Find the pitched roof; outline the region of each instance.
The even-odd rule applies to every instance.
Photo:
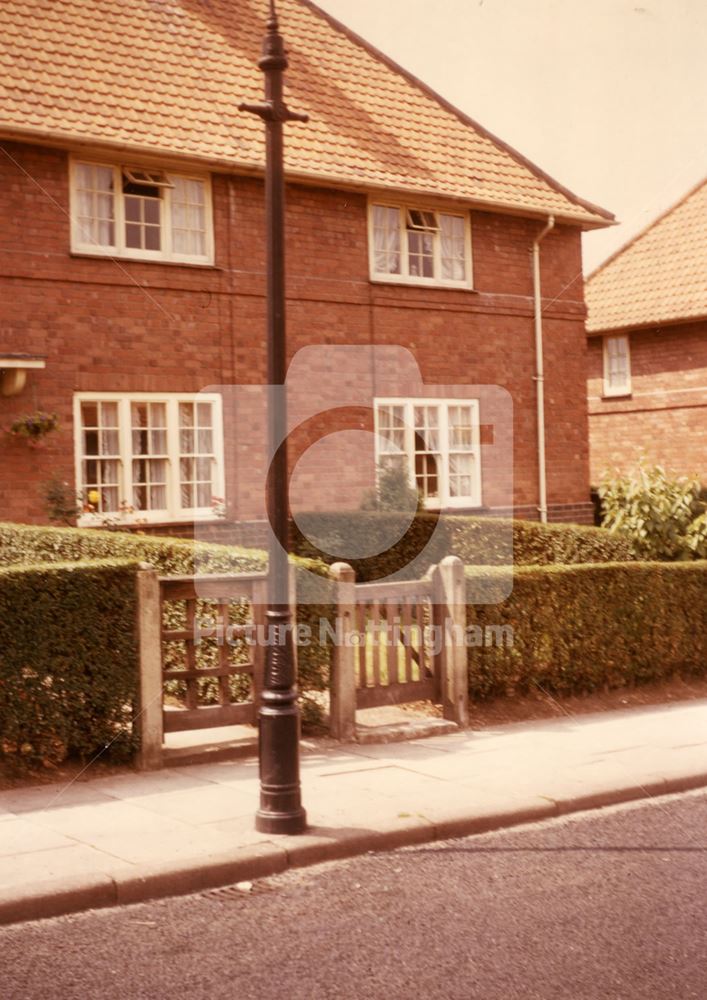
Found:
[[[260,99],[264,80],[257,66],[267,13],[267,0],[2,0],[0,7],[0,129],[6,137],[19,134],[64,142],[106,143],[137,151],[201,159],[236,170],[262,170],[265,159],[262,122],[237,110],[239,101]],[[286,157],[289,176],[363,188],[385,188],[446,196],[526,214],[549,215],[590,227],[609,224],[613,215],[576,197],[307,0],[279,0],[279,16],[291,59],[286,98],[293,109],[310,113],[310,124],[288,126]]]
[[[691,320],[707,316],[707,178],[613,255],[589,276],[584,287],[588,310],[587,331],[592,332]]]

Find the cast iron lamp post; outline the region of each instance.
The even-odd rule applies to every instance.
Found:
[[[267,654],[259,726],[260,807],[256,815],[256,829],[264,833],[299,834],[306,828],[306,814],[301,804],[299,772],[299,710],[297,704],[296,674],[289,601],[287,424],[285,391],[286,359],[284,217],[283,123],[289,121],[308,121],[308,116],[289,111],[283,100],[283,74],[288,65],[282,37],[279,33],[274,0],[270,0],[269,16],[259,64],[265,75],[265,101],[261,103],[242,103],[238,108],[262,117],[266,127],[267,306],[268,380],[268,432],[271,461],[267,483],[267,503],[270,526],[267,627]]]

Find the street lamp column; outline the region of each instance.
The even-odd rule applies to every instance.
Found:
[[[297,704],[296,672],[289,603],[287,417],[285,393],[286,357],[283,125],[287,121],[308,121],[308,116],[290,112],[283,101],[283,75],[288,64],[275,10],[274,0],[270,0],[270,11],[259,64],[265,75],[265,101],[261,103],[242,103],[238,108],[262,117],[266,127],[267,304],[268,381],[268,431],[271,462],[267,485],[267,505],[271,530],[269,552],[266,667],[259,718],[260,806],[256,816],[256,830],[269,833],[298,834],[306,828],[306,814],[301,804],[299,769],[299,710]]]

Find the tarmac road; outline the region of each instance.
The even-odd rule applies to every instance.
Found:
[[[5,1000],[217,1000],[352,1000],[414,998],[421,1000],[590,1000],[684,1000],[707,997],[707,794],[700,792],[590,813],[504,832],[417,847],[294,871],[255,883],[250,891],[235,888],[137,906],[93,912],[0,929],[0,997]]]

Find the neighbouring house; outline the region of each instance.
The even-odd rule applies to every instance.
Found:
[[[656,462],[681,475],[697,476],[707,485],[707,179],[703,181],[595,270],[585,282],[588,309],[589,371],[588,387],[591,469],[593,483],[598,483],[606,471],[630,471],[642,457],[652,463]]]
[[[257,528],[264,516],[262,491],[252,465],[262,423],[225,401],[221,386],[261,385],[266,379],[263,130],[261,121],[238,111],[239,101],[261,99],[263,77],[257,65],[267,14],[266,0],[130,0],[57,0],[49,5],[5,0],[0,11],[3,88],[0,104],[1,245],[0,352],[2,427],[56,413],[58,424],[35,448],[25,434],[1,435],[0,519],[46,523],[50,485],[79,499],[82,525],[111,520],[178,534],[225,521]],[[288,352],[312,345],[365,347],[369,396],[350,419],[338,412],[311,431],[312,441],[340,426],[378,433],[380,456],[372,443],[350,449],[350,462],[334,471],[312,463],[301,503],[320,510],[360,503],[379,458],[401,457],[429,507],[571,521],[590,521],[581,232],[611,224],[614,217],[567,190],[308,0],[281,0],[278,11],[290,58],[286,95],[289,107],[310,114],[310,123],[287,125]],[[495,430],[482,394],[402,396],[377,382],[375,345],[409,349],[427,385],[501,386],[513,401],[512,446],[505,468],[493,451]],[[334,351],[329,371],[320,352],[311,383],[338,386],[346,374]]]

